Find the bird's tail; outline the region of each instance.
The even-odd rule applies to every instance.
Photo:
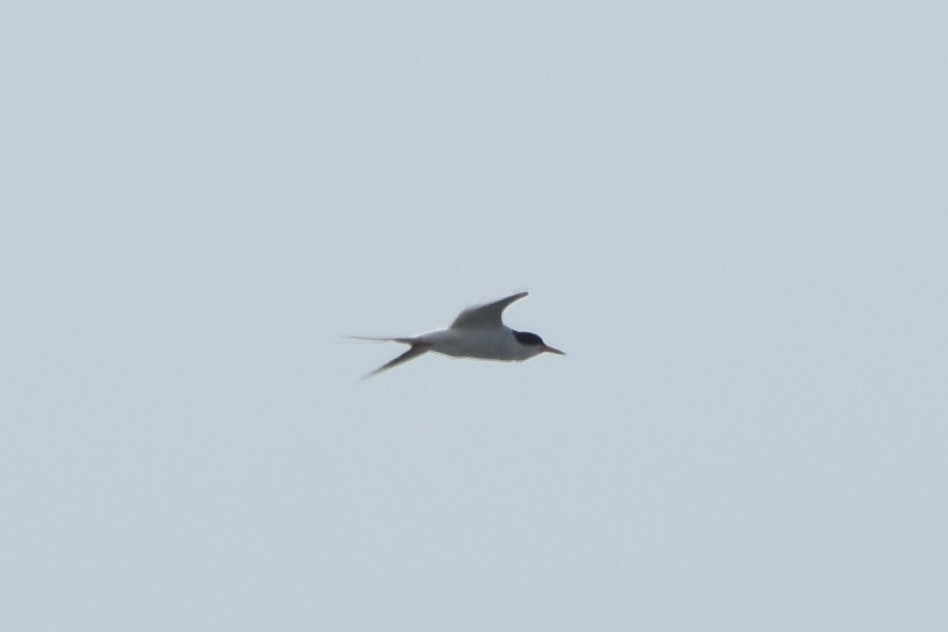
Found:
[[[417,339],[409,337],[385,337],[363,336],[359,336],[351,335],[344,338],[359,340],[373,341],[390,342],[396,342],[411,345],[418,343]]]
[[[430,345],[423,343],[414,343],[409,349],[397,357],[369,373],[361,378],[364,380],[375,375],[406,362],[425,353],[429,350]]]
[[[430,349],[430,344],[419,340],[417,338],[399,337],[379,337],[357,336],[346,336],[346,338],[361,340],[389,342],[396,342],[410,345],[409,349],[394,359],[376,369],[363,377],[363,380],[394,367],[425,353]]]

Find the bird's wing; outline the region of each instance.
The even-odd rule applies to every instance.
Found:
[[[515,301],[527,296],[528,292],[521,292],[496,301],[468,308],[461,312],[449,328],[454,329],[479,328],[502,327],[502,314],[505,308]]]
[[[366,379],[384,371],[404,363],[427,352],[430,348],[430,345],[422,343],[414,343],[409,350],[366,375],[363,379]]]

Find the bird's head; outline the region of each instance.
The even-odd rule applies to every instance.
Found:
[[[524,350],[528,352],[528,357],[532,357],[544,352],[565,355],[563,351],[550,346],[546,345],[539,335],[529,332],[524,332],[514,331],[513,333],[517,342]]]

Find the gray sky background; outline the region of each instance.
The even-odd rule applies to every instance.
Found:
[[[0,18],[0,134],[0,372],[0,629],[10,630],[948,630],[948,387],[948,73],[948,5],[942,2],[821,2],[729,2],[341,2],[227,3],[13,2]],[[510,365],[427,356],[364,383],[357,378],[400,352],[401,346],[344,341],[343,334],[407,335],[447,325],[465,305],[525,289],[532,295],[507,310],[506,319],[569,353]]]

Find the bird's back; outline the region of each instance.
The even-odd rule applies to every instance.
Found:
[[[455,357],[465,357],[511,361],[526,359],[515,339],[511,330],[507,327],[495,328],[469,329],[462,330],[450,329],[433,332],[417,338],[431,345],[431,351]]]

